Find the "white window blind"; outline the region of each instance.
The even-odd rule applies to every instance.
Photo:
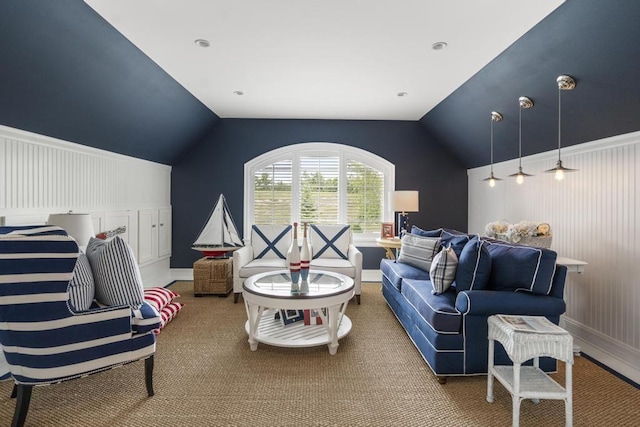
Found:
[[[291,223],[292,203],[292,164],[291,160],[284,160],[269,165],[255,172],[254,177],[254,203],[253,205],[255,224],[286,224]]]
[[[354,233],[358,233],[379,232],[381,223],[383,218],[384,194],[384,175],[381,171],[357,161],[347,159],[346,166],[347,190],[347,221],[352,227]]]
[[[338,157],[310,157],[302,156],[299,161],[300,169],[300,215],[301,221],[319,224],[339,224],[339,182],[340,162]]]

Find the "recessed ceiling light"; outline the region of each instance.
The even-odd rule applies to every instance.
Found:
[[[447,47],[447,43],[445,42],[437,42],[432,44],[432,49],[435,50],[442,50],[446,48]]]
[[[240,96],[244,95],[244,92],[239,90],[237,90],[232,93],[235,95]]]
[[[205,48],[210,46],[210,42],[208,40],[202,39],[196,39],[194,42],[197,46]]]
[[[408,95],[408,92],[402,91],[400,92],[398,92],[397,95],[399,97],[404,97]]]

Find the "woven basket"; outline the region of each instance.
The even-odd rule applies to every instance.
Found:
[[[193,275],[194,277],[194,293],[197,297],[203,294],[224,295],[228,295],[231,291],[233,287],[232,270],[232,259],[214,259],[202,258],[194,263]]]

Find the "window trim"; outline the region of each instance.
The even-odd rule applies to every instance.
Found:
[[[346,223],[346,209],[341,208],[346,205],[346,189],[347,185],[346,176],[346,160],[354,160],[381,171],[384,176],[384,198],[383,221],[390,222],[393,218],[393,213],[390,209],[391,202],[390,194],[395,187],[395,165],[378,155],[362,149],[342,144],[325,142],[309,142],[293,144],[275,149],[256,157],[245,163],[244,168],[244,201],[243,224],[243,235],[245,239],[249,238],[251,226],[254,222],[253,211],[254,189],[254,175],[256,171],[276,162],[284,160],[291,160],[293,177],[299,177],[299,161],[302,156],[330,156],[339,157],[340,168],[339,173],[339,202],[340,210],[338,223]],[[354,234],[354,243],[361,247],[376,246],[375,238],[379,237],[379,232]],[[292,218],[299,218],[300,213],[298,204],[292,204]],[[292,193],[299,194],[298,180],[294,179],[292,183]]]

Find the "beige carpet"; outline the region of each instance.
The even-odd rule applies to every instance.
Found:
[[[158,337],[155,376],[155,397],[146,398],[142,362],[70,382],[35,389],[27,421],[28,426],[442,426],[508,426],[511,422],[511,398],[501,385],[496,384],[495,403],[486,403],[486,379],[482,377],[450,378],[446,385],[439,384],[383,300],[379,284],[364,284],[361,305],[351,304],[346,311],[355,324],[350,334],[341,340],[337,355],[329,356],[326,346],[303,349],[277,348],[261,344],[256,352],[250,352],[244,330],[246,315],[243,303],[233,304],[233,298],[206,297],[194,298],[192,282],[179,282],[170,287],[181,294],[186,307]],[[574,365],[574,426],[640,426],[640,391],[580,356]],[[542,401],[539,405],[525,400],[521,408],[521,426],[564,426],[564,407],[562,401]],[[12,383],[0,383],[0,425],[9,425],[15,404],[9,397]],[[562,383],[564,376],[562,371],[555,375]]]

